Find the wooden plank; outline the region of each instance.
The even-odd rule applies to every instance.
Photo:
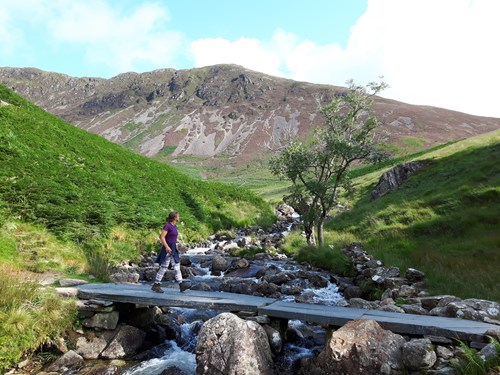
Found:
[[[157,306],[165,306],[206,309],[211,309],[229,311],[248,311],[257,312],[259,307],[275,301],[275,299],[229,293],[187,290],[181,294],[178,289],[170,288],[164,288],[165,292],[162,294],[153,292],[150,285],[124,284],[88,284],[77,287],[79,291],[78,296],[83,299],[102,299],[115,302],[128,303]]]

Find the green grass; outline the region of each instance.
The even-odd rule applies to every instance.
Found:
[[[290,192],[290,183],[286,181],[282,181],[278,178],[272,175],[270,171],[266,160],[261,160],[253,164],[249,164],[238,166],[233,170],[222,172],[218,170],[216,175],[212,178],[222,183],[248,189],[263,199],[273,204],[281,201],[282,197]]]
[[[404,144],[406,149],[410,151],[415,150],[421,149],[425,146],[426,140],[422,138],[416,137],[407,136],[401,138],[402,143]]]
[[[354,276],[354,268],[349,258],[339,250],[352,242],[353,237],[348,236],[330,237],[324,242],[330,244],[324,247],[308,247],[304,237],[300,235],[299,231],[292,231],[287,237],[282,249],[284,253],[300,262],[306,262],[314,266],[331,271],[336,274],[343,276]]]
[[[50,287],[43,291],[31,278],[47,272],[56,278],[69,276],[89,279],[89,273],[105,282],[116,264],[139,261],[141,254],[158,252],[158,235],[169,211],[178,210],[182,219],[178,226],[184,242],[196,242],[219,230],[235,228],[252,224],[271,225],[275,218],[268,203],[245,189],[191,178],[171,167],[135,154],[96,135],[87,133],[64,122],[23,99],[0,85],[0,100],[11,104],[0,107],[0,244],[0,372],[51,339],[60,335],[74,320],[74,308],[53,295]],[[129,130],[134,130],[134,124],[129,124]]]
[[[491,339],[491,342],[496,350],[496,356],[486,361],[484,361],[478,351],[469,347],[465,342],[460,342],[460,347],[463,353],[460,357],[458,363],[453,366],[459,375],[474,375],[497,374],[500,369],[500,342],[495,339]]]
[[[0,373],[21,360],[22,356],[36,349],[41,345],[62,334],[65,330],[70,329],[72,324],[76,317],[76,311],[74,301],[70,300],[63,300],[56,296],[53,289],[43,289],[35,282],[29,279],[29,275],[20,272],[10,266],[0,265]]]
[[[425,168],[412,177],[398,190],[394,191],[375,201],[370,201],[370,193],[382,172],[387,169],[371,170],[355,179],[356,194],[348,198],[351,209],[337,216],[326,225],[327,230],[339,233],[349,233],[365,243],[365,249],[388,265],[400,267],[403,271],[410,266],[425,271],[428,285],[432,294],[451,294],[466,298],[481,298],[500,301],[500,275],[498,271],[500,267],[500,224],[500,167],[498,156],[500,152],[500,130],[446,146],[423,154],[418,158],[426,164]]]
[[[13,105],[0,107],[0,158],[2,165],[0,173],[0,199],[8,209],[23,221],[41,224],[60,237],[80,242],[94,240],[96,236],[108,236],[114,226],[126,226],[136,229],[158,230],[170,210],[174,209],[181,213],[183,230],[188,240],[196,241],[221,228],[234,227],[250,222],[271,223],[273,215],[269,206],[261,199],[242,189],[190,178],[163,164],[137,155],[100,137],[80,130],[43,111],[12,93],[4,87],[0,87],[0,99]],[[235,204],[245,209],[231,210]]]

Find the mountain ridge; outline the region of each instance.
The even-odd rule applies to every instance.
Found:
[[[303,139],[310,137],[315,128],[323,124],[318,108],[329,103],[332,97],[345,89],[335,86],[295,81],[259,73],[237,65],[215,65],[206,67],[180,70],[168,68],[142,73],[127,72],[108,79],[91,77],[73,77],[32,68],[0,68],[0,82],[41,107],[80,128],[98,134],[145,156],[170,160],[220,166],[236,165],[264,158],[269,151],[269,145],[280,145],[284,137],[296,135]],[[424,149],[446,142],[470,137],[500,128],[500,119],[470,115],[436,107],[412,105],[377,96],[374,109],[383,122],[382,132],[392,148],[405,148]]]

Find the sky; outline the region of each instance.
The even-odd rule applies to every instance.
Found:
[[[165,68],[187,69],[223,63],[239,64],[248,69],[294,80],[343,86],[349,78],[362,85],[382,78],[390,86],[381,96],[413,104],[436,106],[481,116],[500,117],[500,102],[498,92],[500,85],[500,0],[0,0],[0,66],[29,67],[76,76],[109,78],[128,71],[142,72]]]

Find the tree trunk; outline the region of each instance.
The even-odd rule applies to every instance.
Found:
[[[314,232],[314,228],[313,224],[305,224],[304,222],[304,231],[306,235],[306,239],[307,243],[309,246],[313,246],[315,245]]]
[[[320,247],[322,247],[324,244],[323,225],[324,225],[325,218],[321,218],[318,223],[317,229],[318,245]]]

